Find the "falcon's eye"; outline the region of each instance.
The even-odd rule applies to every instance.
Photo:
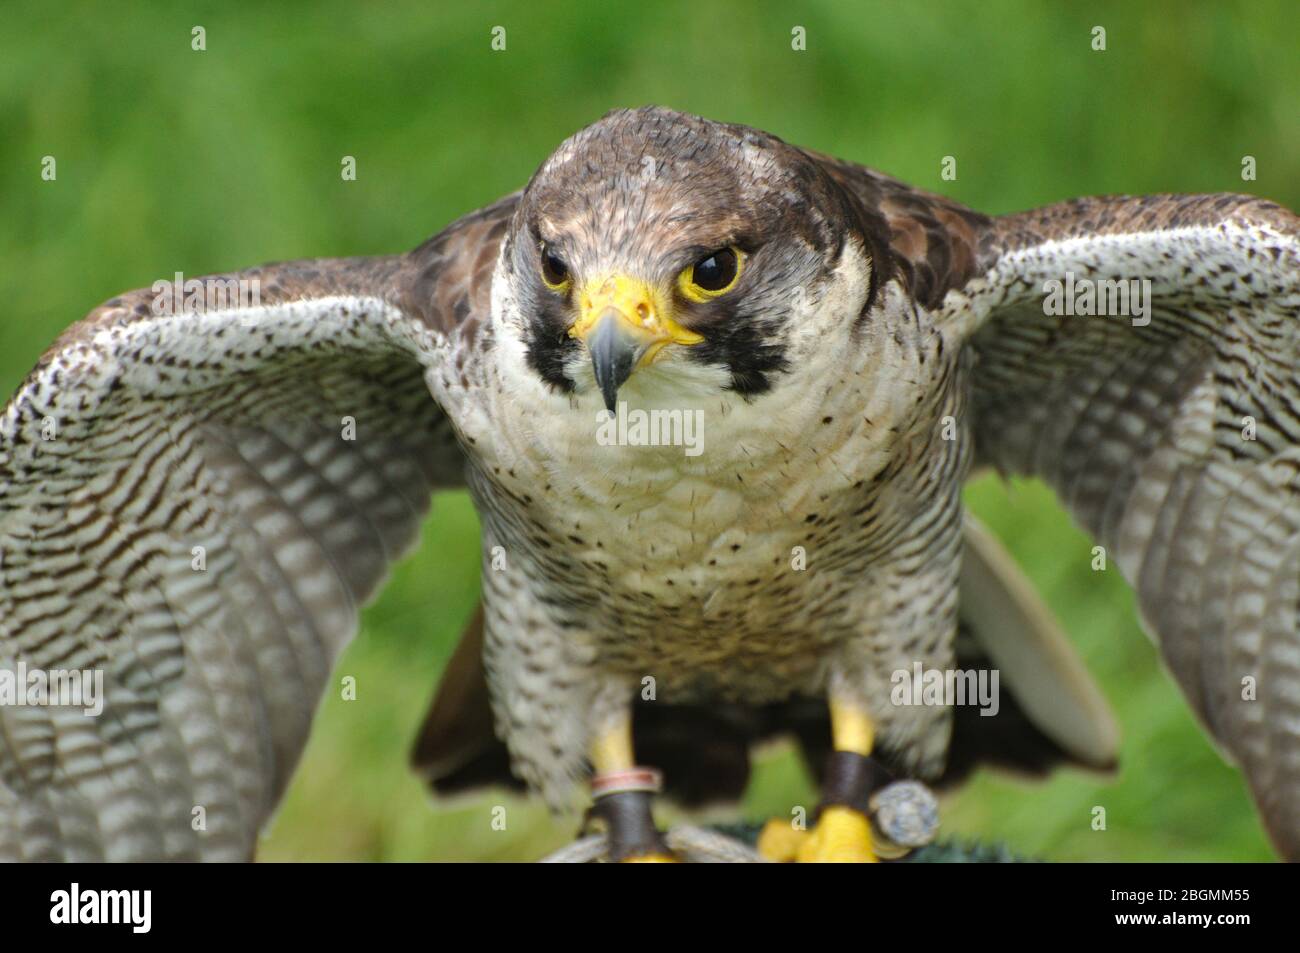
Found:
[[[733,246],[709,253],[681,273],[678,280],[679,288],[688,299],[699,302],[710,300],[730,291],[736,285],[741,269],[743,254]]]
[[[543,243],[541,247],[540,268],[543,281],[553,291],[564,291],[569,285],[570,275],[567,265]]]

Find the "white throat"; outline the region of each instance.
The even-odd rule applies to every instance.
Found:
[[[585,360],[570,368],[579,385],[576,393],[557,393],[528,366],[520,311],[500,263],[493,281],[491,318],[495,341],[482,379],[456,398],[477,405],[457,415],[486,467],[512,473],[523,484],[544,482],[571,507],[583,500],[602,509],[622,503],[634,508],[683,493],[683,487],[724,488],[754,503],[763,497],[775,504],[797,488],[825,490],[824,481],[799,479],[819,471],[833,484],[852,483],[874,452],[883,453],[891,422],[914,407],[915,388],[896,387],[898,377],[924,387],[915,356],[924,343],[892,332],[901,325],[916,329],[917,321],[899,310],[911,308],[900,288],[892,284],[880,289],[874,313],[863,322],[857,321],[871,275],[863,255],[846,254],[818,297],[797,302],[787,346],[788,371],[777,376],[773,390],[749,401],[726,388],[731,378],[726,368],[702,366],[670,348],[654,365],[637,371],[618,395],[624,405],[615,421],[603,421],[604,405]]]

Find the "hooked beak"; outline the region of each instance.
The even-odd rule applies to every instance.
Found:
[[[607,308],[597,319],[594,328],[585,341],[590,353],[595,378],[608,411],[615,412],[617,391],[629,377],[650,344],[629,331],[619,312],[612,308]]]
[[[618,275],[590,283],[578,297],[580,314],[568,332],[587,346],[592,362],[594,375],[606,407],[611,413],[615,412],[618,391],[636,369],[653,361],[665,346],[672,343],[690,345],[704,341],[703,337],[678,325],[664,308],[658,307],[655,291],[643,281]]]

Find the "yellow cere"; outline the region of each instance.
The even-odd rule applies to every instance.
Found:
[[[700,343],[705,338],[673,321],[670,298],[642,279],[616,274],[595,279],[586,283],[577,296],[578,317],[569,330],[570,336],[584,341],[597,323],[610,309],[614,310],[627,331],[646,342],[648,346],[641,363],[646,364],[653,360],[666,344],[690,345]]]

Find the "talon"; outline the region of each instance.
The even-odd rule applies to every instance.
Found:
[[[784,863],[795,861],[801,847],[810,836],[807,830],[795,828],[792,822],[772,818],[766,822],[757,840],[756,847],[760,855],[770,862]]]
[[[786,823],[771,820],[760,834],[758,850],[768,861],[814,863],[821,862],[870,863],[890,855],[890,843],[873,844],[870,797],[887,775],[870,757],[874,740],[874,725],[862,706],[845,700],[831,698],[831,713],[833,749],[829,756],[823,784],[821,809],[812,832],[803,832]]]
[[[664,853],[657,853],[655,854],[636,855],[624,857],[617,862],[621,863],[680,863],[678,859],[670,854]]]
[[[790,822],[773,818],[766,823],[757,840],[757,850],[767,861],[783,863],[795,862],[804,863],[832,862],[861,863],[875,862],[885,855],[885,851],[878,851],[873,843],[870,823],[867,817],[854,809],[839,805],[830,805],[823,808],[819,818],[812,831],[797,829]]]
[[[839,805],[831,805],[822,809],[820,817],[812,832],[798,848],[796,860],[801,863],[874,863],[879,859],[873,849],[870,823],[867,816],[851,808]]]

